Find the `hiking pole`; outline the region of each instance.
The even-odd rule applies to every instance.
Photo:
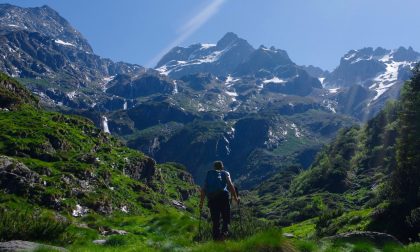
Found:
[[[237,200],[238,214],[239,214],[240,228],[241,236],[244,236],[244,234],[242,222],[242,217],[240,203],[240,199],[238,202]],[[235,185],[235,189],[236,195],[238,198],[239,200],[239,191],[237,187]]]
[[[242,217],[240,203],[240,201],[236,202],[238,203],[238,211],[239,215],[240,227],[241,235],[243,238],[244,234],[243,228]]]

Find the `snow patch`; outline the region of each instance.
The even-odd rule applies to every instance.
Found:
[[[225,93],[229,96],[233,97],[237,97],[238,95],[236,91],[233,92],[229,91],[225,91]]]
[[[411,66],[411,62],[397,62],[391,61],[389,55],[387,55],[380,60],[386,64],[386,71],[382,74],[378,75],[373,81],[375,82],[368,88],[377,92],[376,93],[376,94],[372,101],[376,100],[392,87],[392,86],[396,84],[398,79],[398,71],[400,67],[409,66]]]
[[[225,85],[229,87],[233,85],[235,82],[240,81],[240,79],[238,78],[234,79],[231,75],[228,75],[225,82]]]
[[[116,76],[117,75],[113,75],[113,76],[104,77],[103,80],[105,83],[108,83],[113,80]]]
[[[70,92],[66,94],[69,99],[73,100],[74,99],[76,95],[76,91],[71,91],[73,92]]]
[[[164,65],[158,68],[155,69],[162,75],[166,76],[172,71],[167,69],[167,65]]]
[[[282,84],[280,83],[284,83],[288,82],[284,80],[277,77],[273,77],[272,79],[266,79],[262,82],[265,84],[270,83],[275,83]]]
[[[323,102],[322,102],[325,107],[334,113],[336,113],[335,105],[337,105],[337,102],[336,102],[329,100],[323,100]]]
[[[205,43],[201,43],[201,49],[207,49],[213,47],[217,46],[216,45],[216,44]]]
[[[71,43],[63,41],[64,40],[57,39],[53,41],[55,42],[55,43],[66,46],[70,46],[75,47],[75,45]]]
[[[328,89],[329,93],[333,94],[337,93],[340,88],[331,88],[333,89]]]
[[[113,75],[113,76],[104,77],[103,79],[103,83],[101,84],[102,86],[102,91],[105,92],[106,92],[107,88],[108,87],[106,87],[109,82],[113,80],[116,76],[117,75]]]
[[[351,53],[353,54],[347,55],[348,56],[344,57],[344,60],[348,61],[349,60],[355,57],[356,55],[356,53]]]
[[[293,123],[290,125],[291,127],[295,132],[295,136],[298,138],[302,137],[303,135],[297,126]]]

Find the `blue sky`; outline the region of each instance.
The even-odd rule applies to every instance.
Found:
[[[420,51],[420,34],[417,17],[420,6],[420,0],[146,0],[17,0],[1,1],[3,3],[9,3],[25,7],[40,6],[46,4],[55,9],[86,37],[98,55],[116,60],[150,66],[171,46],[178,44],[183,46],[199,42],[215,43],[228,31],[233,31],[256,47],[260,45],[273,46],[286,50],[291,58],[298,64],[315,65],[332,71],[339,63],[340,57],[350,49],[357,49],[368,46],[380,46],[391,49],[401,46],[411,46]]]

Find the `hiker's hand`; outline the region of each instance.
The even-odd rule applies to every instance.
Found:
[[[236,199],[236,203],[239,204],[241,199],[239,198],[241,197],[237,197]]]

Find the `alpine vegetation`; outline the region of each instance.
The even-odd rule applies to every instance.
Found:
[[[227,10],[238,3],[220,0],[210,1],[190,15],[185,15],[191,8],[183,1],[164,3],[168,6],[156,12],[155,3],[105,3],[90,0],[85,3],[51,3],[58,10],[73,18],[72,22],[89,36],[89,40],[56,10],[43,4],[44,0],[36,0],[42,7],[21,7],[10,4],[0,4],[0,251],[313,251],[420,251],[420,54],[411,47],[384,48],[380,47],[348,48],[336,56],[338,67],[328,70],[312,65],[303,65],[294,48],[301,35],[311,35],[310,29],[319,19],[304,23],[306,27],[295,27],[307,18],[299,13],[299,22],[282,11],[276,17],[266,14],[262,19],[257,9],[245,20],[241,17],[254,2],[241,2],[244,11],[232,13],[226,18]],[[158,25],[170,19],[173,26],[184,23],[165,50],[159,49],[152,68],[98,56],[89,41],[98,48],[114,41],[118,43],[115,54],[129,48],[138,31],[143,34],[142,41],[147,41],[158,33],[159,41],[155,39],[149,49],[138,45],[135,51],[146,54],[165,44],[169,33]],[[287,25],[295,26],[293,47],[285,36],[281,44],[252,28],[266,20],[288,17]],[[222,33],[216,36],[210,31],[219,17],[225,20]],[[83,15],[93,5],[99,22],[87,22]],[[283,46],[255,46],[256,36]],[[267,6],[258,6],[267,13],[280,3],[267,1]],[[99,30],[107,28],[107,41],[98,41]],[[126,6],[141,6],[135,16]],[[335,43],[330,40],[339,34],[323,39],[322,43]],[[123,36],[117,35],[115,26],[122,32],[132,29]],[[112,25],[101,18],[108,12]],[[394,13],[393,22],[403,18],[399,13]],[[241,30],[242,37],[226,28]],[[185,19],[173,19],[180,12]],[[196,37],[211,41],[194,42]],[[197,36],[202,30],[208,31],[205,36]],[[245,23],[233,22],[234,17]],[[103,11],[112,6],[112,12]]]

